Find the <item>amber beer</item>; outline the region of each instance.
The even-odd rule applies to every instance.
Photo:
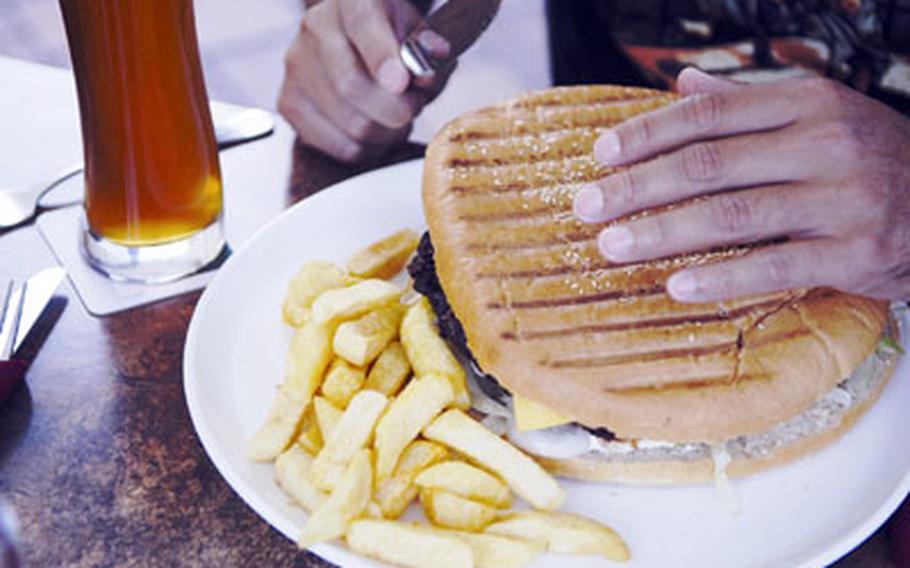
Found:
[[[60,0],[78,89],[86,170],[86,249],[93,264],[113,277],[146,281],[170,280],[199,268],[218,254],[223,246],[221,223],[222,191],[218,157],[199,57],[192,0]]]

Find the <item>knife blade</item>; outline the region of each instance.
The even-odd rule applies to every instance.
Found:
[[[13,355],[22,344],[50,301],[66,274],[65,270],[59,266],[41,270],[26,280],[20,289],[24,296],[22,302],[22,309],[12,351]]]
[[[498,11],[501,0],[449,0],[426,18],[425,24],[412,32],[405,40],[400,49],[399,55],[406,68],[416,77],[428,76],[450,61],[454,60],[470,47],[490,24]],[[425,29],[432,30],[447,40],[450,45],[450,52],[444,60],[437,60],[423,47],[418,38]]]

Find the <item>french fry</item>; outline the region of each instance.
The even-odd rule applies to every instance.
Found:
[[[310,478],[314,485],[320,489],[329,491],[333,490],[339,479],[338,474],[358,451],[365,447],[372,436],[375,424],[386,407],[388,399],[380,393],[366,390],[358,393],[352,400],[325,441],[324,446],[315,459],[310,471]]]
[[[546,543],[542,541],[533,541],[516,539],[497,535],[453,530],[448,532],[462,540],[471,547],[474,558],[474,565],[478,568],[521,568],[529,564],[539,555],[546,550]]]
[[[247,456],[254,461],[271,461],[284,451],[291,443],[307,404],[286,395],[284,388],[279,388],[274,399],[266,420],[247,442]]]
[[[348,462],[335,460],[320,452],[316,457],[312,465],[309,470],[308,478],[311,483],[320,490],[330,492],[337,486],[338,481],[343,474]]]
[[[459,410],[449,410],[434,420],[423,430],[423,434],[429,439],[443,444],[462,453],[502,478],[514,492],[538,509],[551,510],[559,508],[564,501],[565,495],[558,482],[539,465],[526,455]]]
[[[451,382],[455,393],[455,407],[465,410],[470,408],[470,396],[467,386],[465,372],[445,342],[439,335],[435,323],[435,316],[429,303],[424,296],[419,301],[409,307],[402,321],[400,333],[402,343],[415,374],[418,378],[430,374],[446,376]]]
[[[316,421],[312,406],[309,406],[305,412],[302,420],[300,432],[295,442],[303,449],[312,456],[317,455],[322,449],[324,442],[322,434],[317,421]]]
[[[347,263],[347,269],[351,274],[366,278],[391,278],[401,271],[410,256],[416,250],[420,238],[417,233],[408,229],[396,232],[354,254]]]
[[[557,553],[581,555],[600,555],[612,561],[623,562],[629,560],[630,556],[629,550],[625,542],[613,529],[587,518],[567,513],[546,513],[538,511],[523,511],[510,514],[486,528],[487,533],[534,541],[546,541],[549,551]]]
[[[364,366],[372,362],[389,342],[396,338],[405,307],[401,304],[396,302],[386,307],[372,311],[356,320],[346,322],[339,325],[333,340],[333,349],[336,355],[343,358],[353,365]]]
[[[309,323],[298,329],[292,340],[287,357],[284,381],[277,393],[266,420],[249,441],[247,445],[248,456],[255,461],[269,461],[274,459],[289,446],[298,430],[304,413],[314,393],[320,385],[325,369],[331,358],[331,328],[326,326]]]
[[[427,518],[436,526],[475,532],[481,531],[496,519],[497,509],[488,505],[459,496],[444,490],[429,489],[420,492],[420,499]]]
[[[296,544],[301,548],[306,548],[316,543],[340,537],[345,534],[350,523],[364,512],[369,502],[372,488],[372,470],[369,450],[362,449],[350,461],[335,488],[322,506],[314,510],[304,526]]]
[[[323,396],[336,407],[343,409],[347,407],[350,401],[363,387],[366,375],[365,369],[353,366],[343,359],[335,359],[326,373],[321,389]]]
[[[387,396],[395,396],[412,370],[403,348],[399,342],[392,342],[383,349],[369,371],[364,387],[381,392]]]
[[[282,304],[282,314],[285,322],[295,327],[301,327],[306,320],[312,302],[321,293],[331,289],[340,288],[352,284],[353,280],[340,268],[330,262],[317,260],[312,260],[304,263],[289,282],[287,294]]]
[[[283,386],[286,395],[306,404],[308,404],[322,381],[324,373],[332,358],[331,341],[333,330],[331,326],[317,324],[312,322],[308,322],[298,329],[293,338],[288,353]]]
[[[318,396],[313,399],[314,414],[323,438],[328,438],[337,423],[338,419],[342,416],[343,411],[335,406],[324,397]]]
[[[311,310],[311,318],[314,322],[323,324],[356,318],[372,310],[386,305],[399,298],[402,290],[393,283],[376,279],[371,279],[359,282],[351,286],[344,288],[329,290],[319,295],[313,302]]]
[[[392,400],[387,411],[376,426],[375,442],[376,456],[376,476],[378,480],[384,480],[392,474],[402,452],[417,436],[424,427],[453,400],[453,393],[450,381],[445,377],[437,375],[428,375],[422,378],[409,382],[398,397]]]
[[[375,500],[371,500],[368,504],[364,514],[368,518],[377,519],[381,519],[385,518],[379,505]]]
[[[424,469],[448,457],[448,451],[445,447],[435,443],[423,440],[417,440],[409,445],[402,454],[393,476],[377,484],[375,496],[384,517],[396,519],[401,515],[418,494],[418,489],[413,483],[414,478]]]
[[[313,458],[297,445],[293,445],[275,460],[276,480],[279,486],[298,504],[307,511],[311,512],[321,507],[325,502],[328,496],[310,483],[308,479],[308,473]]]
[[[349,547],[356,552],[392,564],[412,568],[469,568],[474,566],[473,554],[470,546],[460,539],[443,531],[424,526],[419,526],[393,521],[368,519],[355,521],[351,524],[346,537]]]
[[[476,467],[460,461],[446,461],[432,466],[421,472],[414,480],[415,485],[422,489],[439,489],[501,509],[511,507],[511,495],[507,485],[494,476]]]

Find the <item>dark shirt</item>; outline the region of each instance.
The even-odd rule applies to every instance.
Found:
[[[554,84],[616,83],[671,88],[679,71],[690,64],[717,75],[750,82],[812,74],[818,74],[837,79],[910,115],[910,0],[548,0],[547,7]]]

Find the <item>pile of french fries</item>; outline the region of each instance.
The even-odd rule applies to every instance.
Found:
[[[564,502],[564,492],[556,480],[530,458],[467,414],[471,404],[465,373],[436,328],[434,313],[425,298],[403,301],[404,290],[386,279],[399,273],[417,246],[418,236],[413,231],[400,231],[354,255],[345,270],[325,261],[307,261],[291,281],[282,309],[284,320],[297,329],[288,354],[285,376],[265,422],[249,441],[248,456],[255,461],[274,461],[278,485],[310,515],[297,540],[300,548],[342,537],[353,551],[402,567],[523,567],[544,551],[567,554],[600,555],[614,561],[626,561],[630,554],[623,540],[610,528],[580,516],[555,512]],[[429,524],[398,520],[413,501],[419,500]],[[513,493],[531,505],[534,510],[512,511]]]

